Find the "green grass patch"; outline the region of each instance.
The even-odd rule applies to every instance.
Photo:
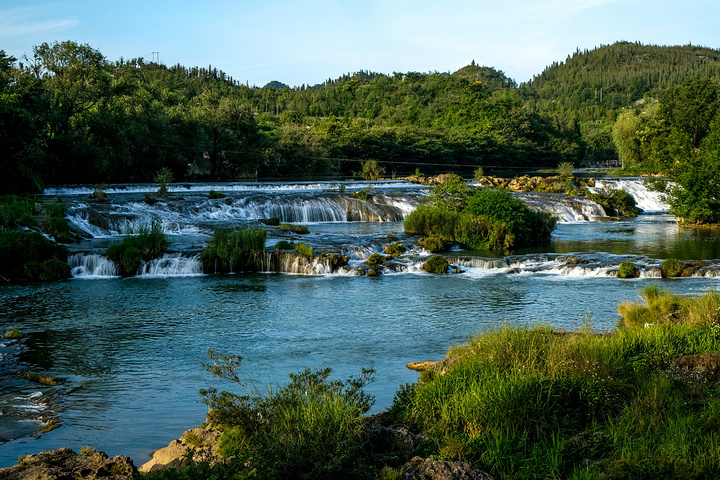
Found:
[[[397,393],[391,412],[397,421],[404,421],[428,434],[425,454],[464,459],[490,472],[496,478],[530,479],[553,478],[714,478],[719,465],[717,428],[720,424],[720,393],[716,378],[678,370],[677,359],[683,357],[720,351],[720,327],[718,323],[719,294],[715,291],[696,298],[678,297],[654,287],[642,291],[646,302],[621,306],[622,326],[611,334],[597,334],[587,330],[570,333],[556,331],[546,327],[525,328],[502,326],[474,337],[468,343],[450,351],[444,374],[431,371],[423,374],[420,382]]]
[[[152,221],[151,225],[142,227],[136,235],[125,237],[121,243],[110,245],[107,250],[107,257],[114,262],[122,276],[130,276],[135,275],[142,261],[148,261],[159,257],[167,248],[169,244],[164,234],[158,219]]]
[[[201,259],[205,273],[221,273],[262,270],[265,260],[265,241],[268,233],[262,228],[235,227],[216,230],[208,241],[208,245],[201,254]]]
[[[309,230],[307,226],[293,224],[283,223],[277,227],[283,232],[289,231],[296,234],[308,234]]]
[[[664,278],[677,277],[682,276],[683,270],[687,267],[686,263],[681,260],[670,258],[664,260],[661,265],[661,273]]]

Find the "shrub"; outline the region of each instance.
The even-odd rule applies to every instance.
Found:
[[[450,210],[429,205],[419,205],[416,209],[411,212],[404,220],[403,224],[405,233],[429,236],[434,235],[446,241],[453,241],[455,234],[455,226],[458,220],[459,214]]]
[[[224,198],[227,196],[221,192],[213,191],[215,190],[210,190],[208,194],[208,198],[211,199],[219,199]]]
[[[448,247],[448,243],[442,240],[443,239],[436,235],[429,235],[431,236],[421,237],[417,242],[424,248],[430,252],[435,253],[447,251]]]
[[[380,180],[385,172],[385,168],[380,166],[376,160],[371,159],[366,161],[361,164],[361,171],[357,173],[365,180],[372,180],[370,181]]]
[[[201,252],[201,260],[203,264],[203,268],[206,273],[221,273],[245,271],[259,271],[263,266],[265,261],[265,241],[267,234],[266,230],[259,228],[236,227],[216,230],[208,241],[208,246]]]
[[[44,261],[41,265],[41,270],[39,275],[39,279],[45,281],[52,281],[64,279],[71,277],[71,267],[67,262],[55,259],[51,259]]]
[[[559,177],[563,179],[567,179],[571,177],[573,173],[574,167],[573,163],[569,162],[561,162],[557,167],[556,171],[557,171]]]
[[[271,226],[279,226],[280,224],[280,220],[276,217],[272,217],[268,219],[261,219],[260,222],[266,225]]]
[[[158,200],[150,194],[144,193],[143,196],[144,196],[143,201],[147,204],[152,206],[158,202]]]
[[[479,181],[480,180],[484,177],[484,169],[481,167],[477,167],[474,172],[474,178]]]
[[[17,328],[13,328],[5,333],[4,338],[7,339],[20,339],[24,336],[23,332],[19,329]]]
[[[37,203],[32,197],[21,197],[13,195],[0,196],[0,226],[5,227],[12,227],[19,226],[34,227],[38,224],[35,217],[38,213]]]
[[[384,253],[391,256],[396,257],[402,255],[407,249],[399,242],[394,242],[386,247]]]
[[[443,182],[435,186],[430,192],[430,203],[436,207],[445,208],[454,212],[458,212],[464,208],[468,197],[472,194],[473,190],[464,180],[461,176],[453,173],[449,173]]]
[[[449,267],[449,263],[445,257],[440,255],[436,255],[429,258],[423,265],[423,269],[429,273],[440,274],[446,274]]]
[[[300,254],[311,258],[313,255],[313,247],[304,243],[300,242],[295,245],[294,248],[295,251]]]
[[[208,352],[213,363],[204,366],[214,376],[231,380],[239,385],[248,394],[242,395],[210,389],[200,391],[210,410],[208,416],[211,421],[226,428],[220,442],[223,456],[247,459],[248,467],[271,473],[268,477],[290,479],[369,478],[372,470],[369,466],[368,434],[363,416],[375,401],[362,390],[372,379],[373,371],[363,369],[360,378],[351,378],[345,381],[329,380],[331,369],[313,371],[309,370],[290,375],[290,382],[284,386],[260,392],[249,387],[249,383],[240,379],[239,369],[243,358],[236,356],[217,355],[212,350]]]
[[[682,276],[683,271],[686,266],[685,262],[677,259],[670,258],[664,260],[661,265],[661,273],[664,278],[674,277],[678,277]]]
[[[296,234],[308,234],[309,230],[307,226],[301,225],[289,224],[285,223],[279,225],[279,229],[284,232],[288,231],[288,230]]]
[[[167,196],[168,192],[168,188],[172,185],[173,177],[173,173],[168,167],[164,167],[156,173],[153,179],[159,186],[157,193],[158,196],[163,197]]]
[[[628,261],[623,262],[619,265],[618,278],[635,278],[639,277],[640,272],[635,263]]]
[[[364,263],[365,263],[372,266],[381,265],[384,261],[385,260],[383,256],[377,253],[374,253],[370,255],[368,259],[366,259]]]
[[[364,201],[368,201],[369,199],[369,195],[367,191],[364,190],[360,190],[349,195],[351,196],[349,197],[359,199]]]
[[[130,276],[135,275],[141,262],[157,258],[166,250],[169,244],[163,232],[162,227],[158,219],[153,219],[151,225],[142,227],[137,235],[125,237],[121,243],[110,245],[107,250],[107,257],[114,262],[122,276]]]
[[[588,197],[603,207],[607,215],[618,215],[630,217],[636,217],[641,210],[636,206],[636,202],[633,196],[624,190],[615,189],[606,186],[594,193],[587,192]]]
[[[53,259],[63,262],[67,260],[67,248],[47,239],[38,232],[21,230],[0,231],[0,278],[9,281],[38,280],[43,272],[43,263]],[[49,264],[50,267],[55,264]]]
[[[45,210],[43,216],[43,227],[45,231],[54,237],[56,241],[66,243],[72,241],[73,238],[70,232],[69,224],[65,216],[65,205],[62,203],[52,203],[45,206]]]
[[[92,196],[95,200],[99,202],[103,202],[106,200],[107,196],[106,189],[107,191],[108,185],[104,184],[95,184]]]
[[[294,243],[283,240],[281,241],[280,241],[275,245],[275,249],[280,250],[290,250],[294,249]]]

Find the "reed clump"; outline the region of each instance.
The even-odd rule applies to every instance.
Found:
[[[121,243],[110,245],[107,250],[107,257],[115,263],[121,275],[126,277],[135,275],[142,261],[148,261],[159,257],[167,248],[170,245],[166,238],[159,220],[154,218],[149,226],[146,225],[140,228],[137,234],[125,237]]]
[[[267,235],[266,229],[260,228],[237,227],[235,228],[225,228],[216,230],[208,241],[207,247],[201,252],[204,273],[223,273],[261,270],[265,262],[265,242]]]
[[[718,469],[718,438],[716,429],[720,424],[720,373],[679,368],[701,355],[711,356],[720,350],[720,294],[714,291],[696,298],[679,297],[654,286],[641,291],[643,302],[620,305],[621,323],[615,332],[600,335],[587,328],[569,334],[543,326],[528,328],[503,326],[476,336],[466,344],[451,350],[442,368],[423,373],[419,383],[401,388],[390,411],[397,422],[404,422],[429,435],[421,455],[458,456],[491,473],[496,478],[530,479],[551,478],[714,478]]]

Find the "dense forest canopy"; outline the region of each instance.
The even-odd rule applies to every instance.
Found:
[[[658,109],[655,105],[682,83],[698,78],[717,86],[720,70],[720,51],[692,46],[662,47],[623,42],[571,54],[564,63],[554,63],[528,83],[519,86],[499,70],[473,63],[455,72],[413,72],[384,74],[364,70],[313,86],[289,87],[276,80],[261,88],[244,84],[213,67],[168,66],[139,59],[110,61],[93,47],[69,41],[36,46],[31,54],[19,60],[0,51],[0,154],[3,165],[2,191],[35,191],[50,183],[107,183],[151,180],[161,168],[170,168],[175,179],[226,180],[253,177],[299,177],[315,175],[348,175],[360,170],[360,161],[377,160],[389,174],[442,171],[469,172],[478,167],[526,169],[555,166],[562,162],[593,163],[622,156],[622,137],[612,129],[623,115],[633,115],[626,129],[637,152],[641,151],[638,119],[655,114],[653,122],[643,121],[642,128],[673,128],[664,110],[678,111],[689,98],[680,96]],[[642,153],[629,163],[660,170],[669,163],[667,155]],[[692,139],[695,148],[709,131],[715,110],[709,109],[700,118]]]

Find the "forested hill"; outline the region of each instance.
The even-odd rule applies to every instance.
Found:
[[[605,118],[609,111],[612,119],[618,109],[629,106],[648,95],[658,98],[662,92],[691,78],[708,78],[717,82],[720,78],[720,50],[690,45],[680,46],[660,46],[626,42],[619,42],[585,51],[578,50],[567,58],[565,62],[555,62],[529,82],[521,85],[522,95],[540,111],[572,115],[579,120],[594,120]]]
[[[563,63],[554,63],[530,82],[520,85],[496,68],[472,63],[454,72],[411,72],[386,74],[360,70],[314,86],[287,87],[280,78],[260,88],[235,80],[216,68],[168,66],[140,59],[111,61],[90,46],[68,41],[34,47],[32,56],[21,62],[0,50],[0,154],[4,167],[0,191],[36,190],[49,183],[107,183],[150,180],[162,167],[170,168],[176,180],[235,179],[245,176],[288,177],[353,174],[364,160],[378,160],[388,174],[445,172],[470,173],[477,167],[522,168],[554,167],[561,162],[590,163],[617,157],[611,129],[620,110],[645,97],[662,98],[663,92],[691,77],[720,81],[720,52],[708,48],[647,46],[625,42],[573,54]]]

